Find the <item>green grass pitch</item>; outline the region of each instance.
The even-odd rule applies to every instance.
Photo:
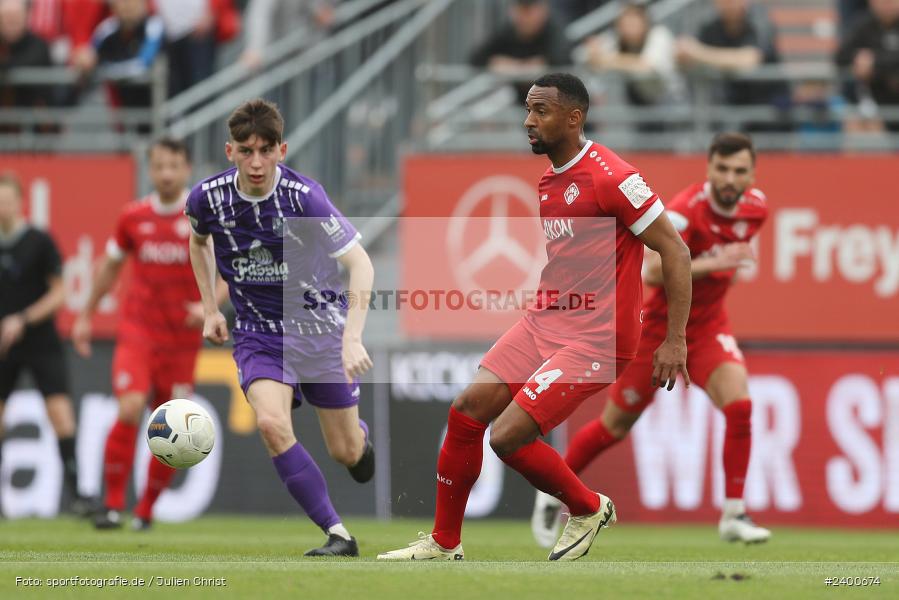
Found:
[[[135,597],[348,599],[502,599],[709,598],[835,598],[850,594],[857,598],[899,597],[899,535],[894,531],[823,530],[775,527],[773,540],[766,545],[748,546],[720,542],[713,526],[657,526],[620,524],[600,534],[589,555],[574,563],[547,563],[545,551],[533,545],[528,523],[521,521],[468,521],[464,533],[465,563],[378,563],[375,554],[412,542],[419,530],[428,530],[431,523],[418,520],[379,521],[351,518],[346,523],[360,542],[362,559],[305,559],[302,552],[323,542],[323,536],[303,518],[213,517],[182,524],[158,524],[152,532],[95,532],[88,523],[72,519],[0,521],[0,598],[36,597],[127,598]],[[143,578],[145,587],[94,587],[78,584],[50,589],[50,578]],[[880,585],[827,587],[827,578],[879,577]],[[226,586],[203,586],[193,578],[224,579]],[[18,584],[16,578],[39,578],[41,586]],[[170,578],[184,578],[190,585],[174,587]],[[168,585],[161,585],[157,578],[169,578]]]

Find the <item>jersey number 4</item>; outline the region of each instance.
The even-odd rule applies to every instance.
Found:
[[[560,368],[552,369],[541,373],[540,371],[550,360],[546,360],[531,377],[538,385],[534,391],[537,395],[547,390],[552,383],[560,377],[562,376],[563,372]]]

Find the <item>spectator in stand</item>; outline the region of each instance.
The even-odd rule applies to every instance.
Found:
[[[470,61],[474,66],[485,67],[498,74],[510,75],[521,74],[525,80],[516,85],[520,102],[523,105],[532,81],[536,75],[535,71],[550,66],[563,66],[571,63],[571,47],[561,27],[551,18],[549,4],[546,0],[514,0],[509,11],[510,21],[474,51]]]
[[[676,41],[676,59],[685,68],[700,67],[732,75],[751,71],[762,65],[778,64],[781,60],[775,44],[775,28],[771,22],[760,24],[761,14],[750,15],[749,0],[714,0],[716,16],[701,26],[697,37],[683,37]],[[737,106],[769,104],[784,110],[788,108],[790,100],[789,86],[781,82],[751,82],[735,80],[724,82],[720,91],[725,104]],[[784,124],[746,123],[746,130],[783,130]]]
[[[142,108],[151,106],[151,88],[146,78],[162,48],[164,40],[164,25],[159,16],[150,15],[147,0],[110,0],[112,15],[99,24],[93,36],[94,57],[88,57],[83,66],[89,69],[95,66],[100,75],[108,81],[111,105],[129,108]]]
[[[875,129],[880,127],[878,107],[899,107],[899,0],[870,0],[870,12],[856,22],[854,27],[848,32],[835,57],[837,65],[850,69],[855,82],[849,89],[849,100],[858,104],[860,117]],[[890,119],[885,124],[890,131],[899,133],[899,120]]]
[[[268,45],[284,36],[288,32],[311,25],[316,29],[323,30],[330,28],[334,21],[335,0],[249,0],[244,14],[245,26],[245,48],[239,60],[249,69],[256,70],[262,66],[265,50]]]
[[[674,36],[668,28],[662,25],[652,25],[644,4],[626,4],[617,17],[613,34],[591,37],[585,45],[585,59],[588,65],[600,71],[616,71],[626,75],[625,92],[627,101],[632,105],[641,107],[667,105],[679,99],[681,86],[674,59]],[[647,132],[665,129],[660,123],[642,123],[637,129]]]
[[[163,22],[166,36],[166,52],[168,59],[168,96],[174,96],[212,74],[214,68],[216,41],[214,29],[215,19],[209,0],[155,0],[156,10]]]
[[[0,0],[0,74],[24,67],[47,67],[52,66],[48,44],[28,29],[27,22],[27,8],[24,0]],[[51,88],[44,86],[31,86],[8,84],[0,80],[0,107],[37,107],[51,104]],[[7,129],[7,124],[0,124],[0,128]]]
[[[85,51],[91,53],[91,37],[95,28],[108,14],[108,8],[105,0],[29,0],[29,28],[50,44],[51,56],[55,64],[65,64],[76,63]]]
[[[166,32],[169,82],[168,93],[170,97],[176,95],[210,76],[214,71],[218,43],[230,41],[238,32],[240,27],[240,18],[233,5],[233,0],[154,0],[156,11],[161,18]]]

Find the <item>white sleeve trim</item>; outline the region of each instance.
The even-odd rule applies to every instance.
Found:
[[[122,261],[125,257],[125,252],[117,243],[112,237],[107,241],[106,248],[106,255],[110,258],[116,261]]]
[[[361,233],[357,232],[353,239],[349,241],[346,245],[334,252],[328,255],[332,258],[337,258],[345,254],[355,246],[361,238]]]
[[[654,222],[656,218],[664,212],[664,206],[661,199],[657,199],[653,205],[635,222],[629,227],[630,231],[635,235],[639,235],[644,232],[646,228]]]
[[[680,213],[670,209],[665,212],[672,224],[678,232],[682,232],[686,230],[689,225],[689,221],[687,217]]]

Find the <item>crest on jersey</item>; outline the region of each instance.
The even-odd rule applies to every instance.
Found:
[[[268,265],[272,263],[274,259],[270,251],[266,248],[262,246],[262,242],[259,240],[254,240],[251,244],[249,250],[249,255],[252,260],[261,265]]]
[[[566,204],[571,205],[576,199],[579,195],[579,189],[575,183],[571,183],[564,193]]]
[[[732,227],[733,232],[737,237],[744,240],[748,232],[748,226],[747,222],[741,220],[734,223]]]
[[[280,237],[284,237],[285,233],[285,229],[286,219],[282,217],[274,217],[272,221],[272,229],[276,236]]]

